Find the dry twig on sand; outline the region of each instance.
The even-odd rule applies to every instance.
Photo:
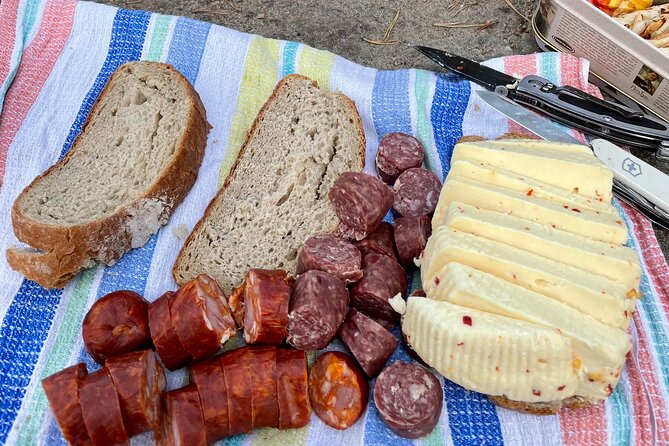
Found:
[[[363,40],[368,43],[378,45],[394,45],[400,42],[395,39],[389,39],[391,33],[393,29],[399,18],[400,10],[397,11],[387,28],[382,39],[378,40],[370,39],[363,37]]]
[[[483,30],[491,27],[497,23],[497,20],[488,20],[488,21],[481,23],[454,22],[444,23],[436,23],[432,26],[443,28],[476,28],[479,30]]]
[[[504,0],[511,9],[521,17],[525,20],[529,22],[530,20],[528,17],[521,13],[511,1],[512,0]]]

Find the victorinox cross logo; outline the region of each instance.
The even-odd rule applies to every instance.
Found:
[[[625,158],[622,162],[622,169],[627,172],[631,174],[632,176],[636,177],[642,174],[641,167],[639,164],[629,158]]]

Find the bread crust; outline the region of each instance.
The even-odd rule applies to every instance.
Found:
[[[175,260],[172,271],[175,281],[180,285],[184,284],[189,280],[181,278],[178,272],[185,252],[191,243],[200,231],[205,222],[209,217],[213,210],[224,195],[228,186],[232,183],[236,176],[237,171],[237,167],[244,155],[247,146],[257,126],[263,119],[267,108],[276,100],[283,85],[292,80],[302,80],[310,82],[313,86],[319,88],[318,82],[300,74],[289,74],[283,78],[278,82],[270,96],[261,108],[251,126],[246,133],[244,141],[225,181],[215,196],[210,202],[205,210],[203,215],[197,223],[185,241]],[[354,101],[343,94],[337,93],[355,112],[356,126],[361,142],[360,153],[360,157],[363,167],[365,162],[365,154],[366,140],[364,134],[363,127]],[[338,224],[329,231],[333,233],[337,230]]]
[[[164,226],[173,211],[183,200],[196,180],[199,168],[203,158],[207,137],[210,127],[207,122],[205,109],[198,94],[185,77],[171,65],[155,62],[129,62],[121,66],[112,75],[93,106],[81,133],[77,136],[70,151],[60,160],[32,181],[17,197],[12,207],[12,223],[16,237],[21,241],[43,252],[34,252],[13,248],[7,249],[7,258],[10,266],[46,288],[62,287],[84,267],[92,266],[96,259],[108,264],[112,264],[133,247],[129,225],[140,218],[137,214],[149,203],[162,203],[158,221]],[[106,95],[110,87],[123,72],[140,63],[147,64],[172,72],[190,101],[186,127],[181,138],[176,145],[175,153],[171,161],[156,179],[141,196],[124,205],[113,214],[105,218],[84,224],[68,226],[57,226],[34,221],[20,210],[19,204],[31,188],[77,154],[81,136],[87,132],[93,116],[97,115],[100,99]]]

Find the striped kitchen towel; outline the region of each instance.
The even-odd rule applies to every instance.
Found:
[[[268,39],[189,19],[121,9],[73,0],[1,0],[0,9],[0,247],[1,252],[16,241],[11,229],[10,207],[19,192],[36,176],[67,152],[110,74],[123,62],[135,60],[165,61],[177,67],[194,85],[204,102],[212,128],[198,181],[166,226],[143,247],[126,254],[114,267],[96,266],[78,275],[65,289],[46,291],[10,269],[3,257],[0,263],[0,443],[28,445],[64,443],[39,383],[43,378],[76,362],[85,361],[91,370],[96,368],[82,347],[81,325],[84,314],[96,299],[116,289],[133,289],[152,301],[167,289],[175,289],[170,267],[183,241],[176,236],[181,225],[192,228],[230,169],[249,126],[280,77],[297,72],[316,79],[322,87],[342,91],[354,100],[360,112],[367,141],[365,171],[372,173],[375,151],[381,136],[398,130],[416,135],[427,148],[426,164],[442,178],[446,176],[454,143],[464,134],[493,137],[519,128],[487,107],[471,92],[478,87],[452,76],[419,70],[378,71],[298,43]],[[592,408],[539,418],[494,407],[486,398],[443,379],[445,405],[438,426],[427,438],[412,441],[399,438],[385,427],[371,403],[360,421],[344,432],[331,429],[315,418],[305,429],[286,431],[267,429],[227,439],[220,444],[324,445],[408,445],[531,444],[535,445],[666,444],[669,440],[669,269],[648,220],[624,205],[617,206],[631,233],[630,245],[639,252],[643,269],[640,300],[631,330],[634,344],[619,384],[608,401]],[[587,89],[587,62],[567,55],[537,54],[491,60],[490,66],[519,75],[537,73],[557,83]],[[183,384],[184,373],[169,373],[168,385],[173,388]],[[400,346],[393,359],[411,360]],[[148,434],[137,439],[137,444],[149,444],[152,439]],[[419,287],[417,276],[412,287]]]

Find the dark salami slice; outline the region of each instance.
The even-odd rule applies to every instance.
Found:
[[[207,444],[212,443],[229,435],[228,402],[223,368],[219,357],[215,357],[190,366],[190,372],[191,382],[196,386],[200,399],[202,409],[203,419]]]
[[[246,282],[245,281],[238,287],[233,289],[232,294],[228,298],[228,306],[229,306],[236,324],[239,328],[243,327],[244,313],[244,304],[245,290]]]
[[[150,304],[148,309],[149,323],[151,335],[156,351],[166,368],[170,370],[175,370],[190,362],[193,358],[184,348],[179,338],[173,325],[170,310],[170,304],[174,294],[173,292],[167,292]]]
[[[348,313],[346,318],[339,330],[339,335],[363,369],[369,378],[373,378],[380,372],[385,364],[397,347],[397,340],[394,335],[378,323],[359,312],[352,307]]]
[[[129,437],[125,429],[119,399],[107,368],[103,368],[84,377],[84,381],[79,390],[79,400],[83,417],[87,432],[95,446],[112,445],[129,445]]]
[[[196,361],[207,357],[219,351],[222,345],[232,336],[236,333],[236,325],[223,291],[215,280],[205,274],[201,274],[180,288],[173,297],[170,304],[170,312],[175,330],[184,348],[192,357]]]
[[[444,397],[442,388],[438,380],[430,371],[419,365],[398,361],[382,371],[376,380],[373,393],[374,402],[381,418],[391,430],[400,436],[413,439],[421,438],[427,435],[433,430],[437,423],[442,409]]]
[[[166,384],[165,374],[162,367],[157,361],[152,350],[139,351],[107,359],[106,365],[118,396],[125,428],[129,436],[148,431],[158,431],[163,419],[163,411],[162,402]]]
[[[382,181],[372,176],[358,172],[343,172],[335,182],[329,191],[328,195],[337,216],[341,222],[339,232],[343,236],[358,240],[363,239],[379,225],[393,204],[393,191]]]
[[[79,390],[87,373],[87,369],[85,363],[80,363],[62,370],[42,380],[42,385],[55,419],[65,439],[73,446],[85,446],[93,444],[85,426],[81,408],[78,397]]]
[[[391,257],[396,261],[398,257],[396,250],[393,232],[393,228],[391,224],[387,222],[382,222],[377,228],[364,239],[353,242],[360,252],[362,257],[372,253],[386,255]]]
[[[399,256],[400,262],[407,270],[416,269],[414,258],[419,258],[424,249],[431,232],[431,222],[429,216],[422,216],[420,217],[400,217],[395,219],[394,224],[394,236]]]
[[[301,350],[279,348],[276,352],[277,389],[279,409],[279,429],[298,428],[304,427],[309,423],[311,416],[311,407],[309,403],[308,390],[307,362],[305,352]]]
[[[246,350],[242,348],[226,352],[220,358],[224,373],[227,399],[228,403],[228,415],[229,419],[230,435],[234,435],[251,432],[253,428],[253,412],[252,389],[249,381],[250,373],[250,367],[244,359]]]
[[[424,156],[424,150],[423,146],[419,140],[412,136],[404,133],[395,132],[385,135],[382,139],[379,145],[376,157],[376,165],[379,176],[386,182],[392,184],[401,173],[410,168],[421,167]]]
[[[247,274],[245,282],[244,313],[244,340],[249,344],[278,344],[284,341],[286,337],[286,329],[288,320],[289,298],[289,286],[286,272],[280,269],[276,270],[250,269]]]
[[[329,235],[316,235],[309,238],[304,244],[299,254],[296,273],[299,274],[309,270],[318,270],[327,272],[332,274],[341,280],[345,283],[350,283],[358,280],[362,277],[361,264],[361,255],[358,249],[351,243],[347,240]]]
[[[314,411],[321,420],[333,428],[342,430],[350,427],[360,418],[366,407],[368,399],[368,382],[363,372],[351,356],[341,352],[331,351],[320,355],[314,363],[309,374],[309,394],[311,405]]]
[[[303,350],[318,349],[324,348],[335,335],[344,318],[349,298],[347,289],[341,281],[329,273],[314,270],[303,273],[297,277],[290,304],[290,310],[288,318],[288,343],[296,348]]]
[[[412,168],[404,172],[399,176],[394,185],[394,196],[393,207],[401,216],[408,217],[418,217],[432,214],[436,207],[439,198],[441,187],[441,183],[438,177],[432,172],[428,170],[420,168]]]
[[[399,316],[387,301],[397,294],[405,292],[407,281],[407,273],[397,262],[388,256],[376,254],[369,254],[363,257],[363,278],[355,284],[351,290],[351,306],[373,319],[381,323],[380,319],[391,323],[397,321]]]
[[[195,385],[191,385],[170,391],[166,393],[166,414],[164,427],[165,444],[177,446],[203,446],[207,444],[203,417],[200,399]]]

